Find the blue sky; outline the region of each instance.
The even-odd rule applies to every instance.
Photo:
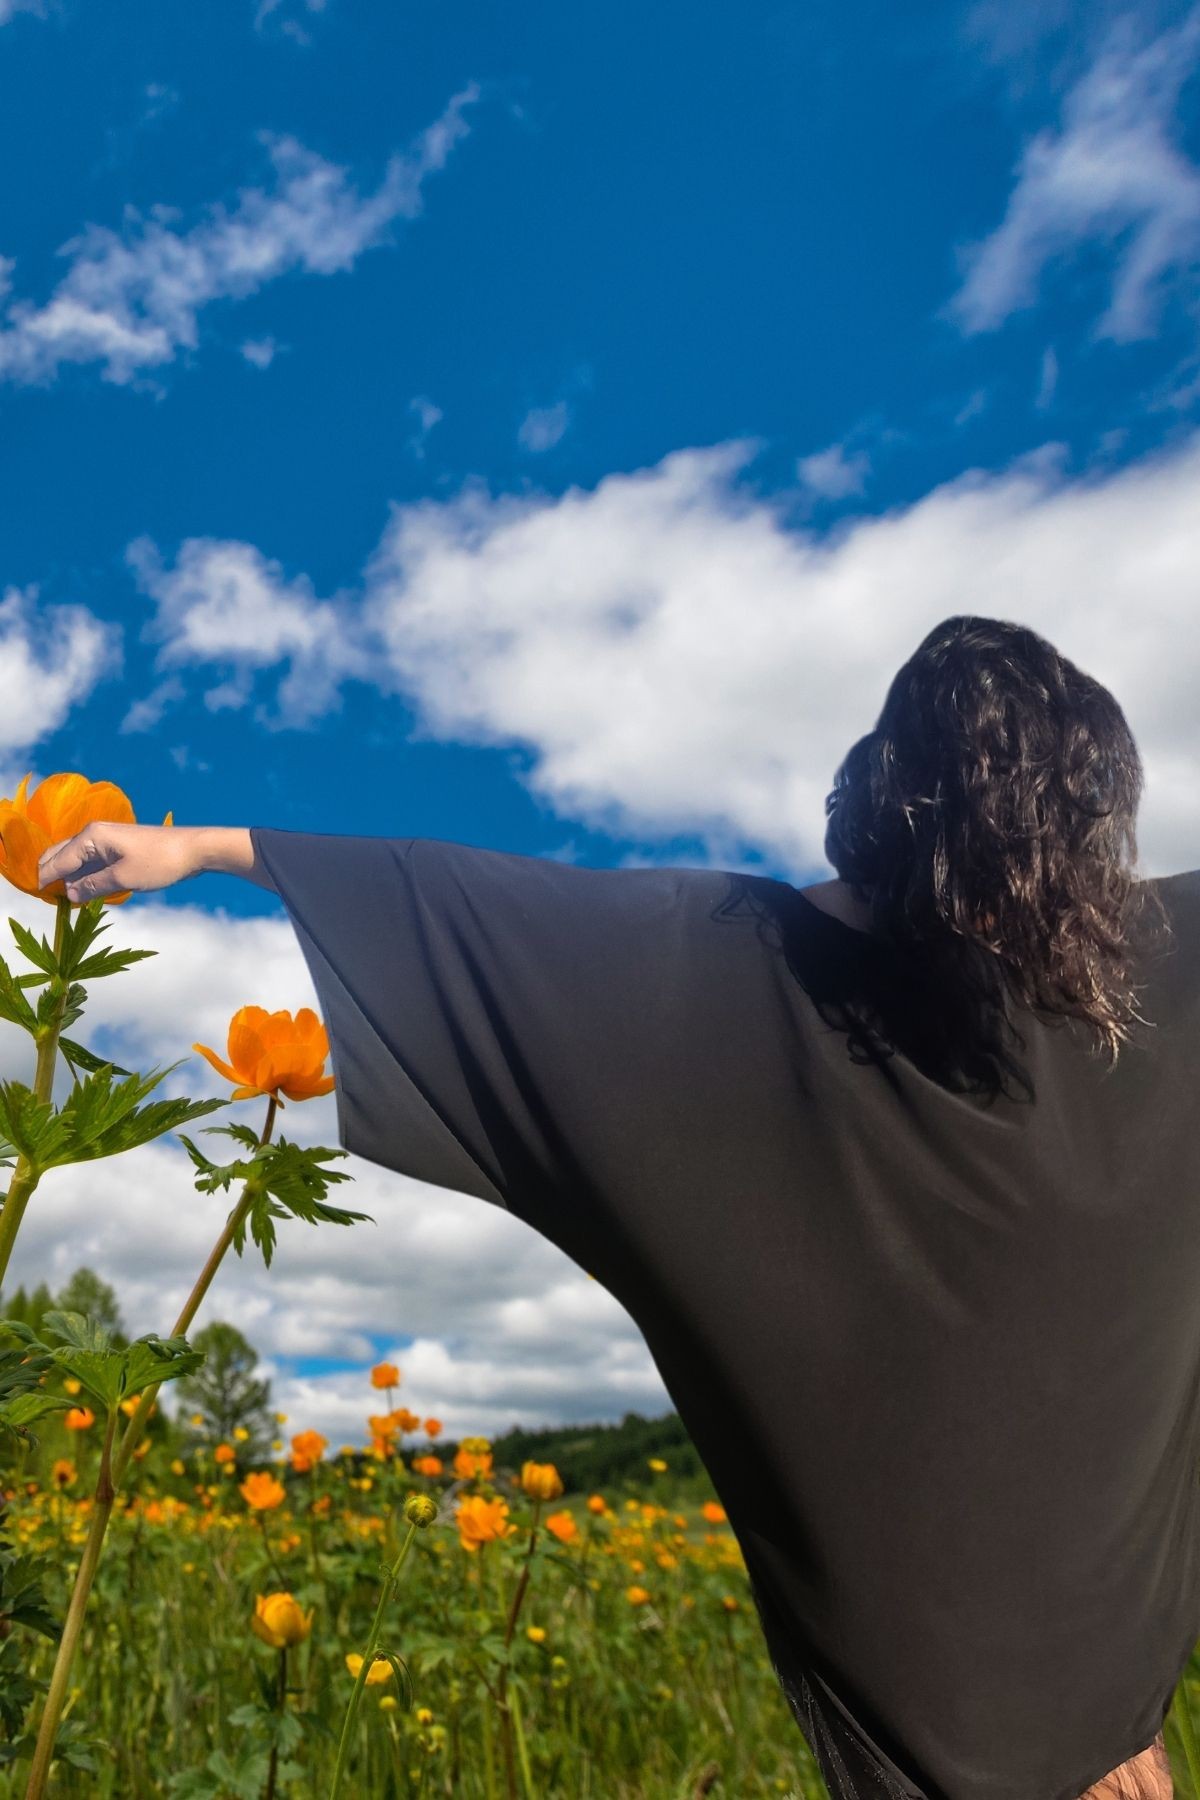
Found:
[[[1142,846],[1151,873],[1195,865],[1195,651],[1184,647],[1195,606],[1200,218],[1200,10],[1186,5],[813,4],[397,7],[378,0],[238,0],[204,9],[126,1],[119,16],[86,0],[0,1],[0,156],[10,175],[0,219],[0,700],[0,789],[68,767],[122,784],[143,819],[440,837],[603,865],[650,860],[754,864],[797,881],[824,879],[822,797],[844,750],[872,723],[896,666],[939,618],[962,610],[1023,619],[1116,690],[1141,744],[1148,775]],[[142,905],[137,927],[202,935],[254,927],[287,932],[272,895],[211,876]],[[403,1337],[386,1316],[296,1347],[275,1298],[246,1295],[282,1369],[304,1372]],[[619,1411],[614,1384],[581,1363],[570,1405]],[[428,1338],[478,1348],[477,1318],[464,1316]],[[518,1385],[477,1405],[555,1411]],[[566,1272],[552,1259],[520,1291],[532,1306]],[[145,1044],[142,1020],[114,1009],[106,1028]]]

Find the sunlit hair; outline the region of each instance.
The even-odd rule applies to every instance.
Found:
[[[1151,918],[1167,936],[1171,925],[1152,884],[1137,877],[1136,813],[1143,787],[1142,763],[1124,714],[1113,696],[1029,627],[970,615],[950,617],[929,632],[892,681],[875,728],[855,743],[838,769],[827,802],[826,857],[861,901],[870,903],[874,932],[925,959],[981,1061],[997,1053],[1006,995],[1040,1013],[1080,1019],[1091,1029],[1093,1054],[1107,1053],[1111,1074],[1132,1021],[1151,1026],[1134,1007],[1137,929]]]

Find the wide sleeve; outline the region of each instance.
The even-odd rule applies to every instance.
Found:
[[[696,928],[724,887],[714,872],[689,869],[599,870],[432,839],[342,835],[252,826],[251,842],[286,909],[306,960],[329,1036],[340,1145],[360,1157],[426,1182],[471,1194],[511,1210],[591,1267],[607,1187],[656,1128],[656,1088],[686,1079],[688,992],[696,973]]]

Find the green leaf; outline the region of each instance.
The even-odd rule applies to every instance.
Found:
[[[10,1146],[31,1161],[37,1162],[37,1150],[50,1130],[55,1116],[52,1104],[41,1100],[27,1084],[14,1080],[0,1083],[0,1131]]]
[[[57,968],[51,942],[44,936],[39,939],[19,920],[10,916],[8,920],[14,939],[27,960],[48,976],[52,976]]]
[[[137,962],[160,953],[149,949],[109,949],[100,951],[92,957],[80,962],[71,972],[81,980],[92,980],[119,973]]]
[[[76,1065],[88,1070],[95,1071],[108,1066],[119,1076],[129,1076],[131,1072],[114,1063],[104,1061],[93,1052],[74,1041],[60,1035],[58,1047],[74,1074]]]
[[[0,957],[0,1017],[22,1026],[31,1033],[36,1030],[37,1021],[35,1013],[18,982],[4,960]]]
[[[193,1118],[206,1115],[230,1103],[222,1098],[194,1101],[184,1098],[140,1104],[145,1095],[185,1059],[145,1076],[133,1074],[113,1086],[113,1064],[105,1062],[85,1080],[75,1084],[59,1112],[48,1121],[39,1121],[35,1149],[28,1153],[41,1169],[105,1157],[147,1143]],[[0,1129],[4,1129],[5,1119],[0,1111]],[[9,1128],[9,1135],[21,1146]]]
[[[117,1406],[126,1396],[195,1372],[204,1362],[204,1352],[192,1349],[184,1337],[163,1339],[149,1333],[124,1348],[114,1347],[108,1329],[76,1313],[49,1311],[43,1318],[42,1329],[60,1340],[60,1345],[48,1352],[54,1365],[81,1382],[91,1396],[98,1400],[107,1413]]]

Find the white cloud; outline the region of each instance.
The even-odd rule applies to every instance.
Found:
[[[91,223],[58,250],[70,263],[66,274],[45,304],[10,298],[0,330],[0,380],[48,384],[65,364],[99,364],[105,380],[121,384],[198,346],[200,310],[215,301],[243,299],[291,272],[326,275],[349,270],[367,249],[391,242],[395,222],[420,215],[425,179],[444,166],[453,146],[469,129],[463,113],[479,96],[474,84],[457,94],[408,152],[394,154],[375,193],[363,195],[351,184],[347,170],[306,149],[295,137],[267,132],[258,134],[274,171],[271,186],[240,189],[231,208],[214,203],[199,222],[185,229],[178,209],[155,204],[147,217],[129,205],[119,231]],[[12,259],[0,259],[0,293],[11,287]]]
[[[570,410],[566,400],[561,400],[550,406],[541,408],[534,408],[527,412],[518,429],[517,437],[519,445],[533,453],[541,453],[554,447],[564,436],[570,420]]]
[[[1200,171],[1180,147],[1174,109],[1200,54],[1200,9],[1193,9],[1181,24],[1138,46],[1133,19],[1124,16],[1113,25],[1097,58],[1065,98],[1060,129],[1041,131],[1024,149],[1004,219],[993,233],[963,256],[968,271],[947,312],[968,334],[995,329],[1016,311],[1034,304],[1044,272],[1054,262],[1096,241],[1115,250],[1110,301],[1095,329],[1097,336],[1125,342],[1151,334],[1167,290],[1194,279],[1200,251]]]
[[[19,13],[29,14],[41,18],[46,17],[46,8],[42,0],[0,0],[0,26],[9,22]]]
[[[355,623],[342,600],[317,601],[305,576],[289,582],[278,564],[243,542],[185,540],[173,568],[167,571],[150,539],[133,540],[125,553],[144,591],[157,602],[156,614],[143,630],[146,639],[163,643],[155,663],[159,669],[219,662],[231,665],[231,677],[205,692],[210,711],[244,707],[251,700],[253,671],[286,662],[290,669],[277,690],[278,715],[273,719],[262,709],[255,715],[259,723],[301,726],[335,706],[340,683],[349,676],[368,677],[369,661]],[[164,701],[176,698],[176,690],[159,685],[134,714],[129,729],[137,729],[140,718],[160,715]]]
[[[122,654],[119,629],[76,604],[39,607],[36,586],[7,588],[0,599],[0,754],[33,745],[61,726],[79,703],[86,699],[100,678],[121,672]]]
[[[407,448],[419,459],[424,459],[426,439],[433,428],[444,418],[443,410],[425,395],[416,395],[409,401],[409,410],[416,418],[417,428],[407,441]]]
[[[412,699],[427,734],[439,739],[526,747],[531,788],[563,818],[650,839],[691,832],[727,867],[753,846],[800,872],[823,868],[824,796],[849,745],[873,723],[893,674],[937,620],[963,611],[1027,622],[1112,689],[1125,707],[1148,768],[1140,847],[1151,873],[1196,864],[1195,783],[1185,771],[1200,755],[1200,643],[1191,629],[1200,528],[1200,435],[1143,462],[1070,480],[1061,446],[1049,445],[1003,472],[971,471],[905,507],[849,521],[827,536],[793,527],[778,500],[760,497],[742,477],[753,447],[742,442],[676,452],[654,466],[560,494],[493,495],[478,481],[448,500],[395,505],[356,599],[318,600],[248,546],[192,539],[157,583],[166,656],[231,663],[243,705],[272,659],[288,664],[281,706],[300,709],[296,666],[328,675],[323,701],[330,702],[343,672]]]
[[[448,1433],[501,1430],[511,1423],[618,1417],[626,1410],[661,1413],[671,1406],[636,1325],[609,1294],[541,1236],[494,1205],[404,1178],[357,1158],[340,1157],[332,1166],[355,1176],[330,1197],[375,1219],[345,1229],[281,1222],[277,1252],[269,1273],[252,1247],[225,1263],[199,1321],[224,1316],[240,1326],[263,1355],[276,1381],[276,1400],[293,1418],[292,1429],[314,1424],[336,1441],[365,1441],[365,1415],[378,1407],[364,1375],[380,1344],[397,1348],[405,1404],[444,1420]],[[107,914],[106,944],[150,948],[158,953],[119,977],[92,985],[87,1012],[76,1033],[103,1053],[145,1069],[183,1061],[154,1094],[226,1095],[228,1087],[189,1046],[197,1039],[224,1054],[229,1017],[245,1002],[293,1010],[318,1001],[286,915],[239,918],[142,896]],[[115,1284],[133,1332],[170,1328],[228,1212],[229,1196],[196,1196],[190,1160],[172,1136],[116,1158],[48,1173],[29,1205],[9,1282],[58,1286],[83,1262]],[[296,1142],[338,1147],[333,1097],[283,1108],[277,1129]],[[242,1102],[184,1129],[218,1160],[234,1155],[232,1141],[203,1134],[205,1126],[261,1121],[262,1102]],[[27,1081],[33,1069],[29,1040],[14,1027],[0,1023],[0,1072]],[[292,1375],[290,1361],[311,1357],[356,1359],[361,1370],[317,1378]],[[41,932],[53,917],[47,905],[10,888],[5,909]],[[60,1069],[55,1098],[64,1098],[69,1076]]]
[[[239,347],[242,357],[256,368],[263,369],[269,367],[280,347],[273,336],[268,335],[262,338],[244,340]]]
[[[833,444],[824,450],[799,459],[796,466],[797,475],[802,484],[818,497],[831,500],[837,500],[864,493],[871,462],[865,452],[849,453],[843,444]]]

